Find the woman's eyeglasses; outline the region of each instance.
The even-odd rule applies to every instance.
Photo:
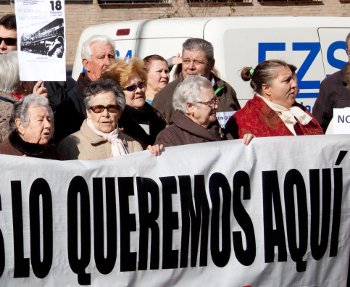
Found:
[[[209,101],[204,102],[200,101],[198,103],[205,105],[212,108],[216,108],[215,107],[218,103],[218,98],[216,97],[214,98]]]
[[[1,44],[3,40],[5,44],[9,46],[15,46],[17,43],[17,39],[15,38],[1,38],[0,36],[0,44]]]
[[[140,82],[133,84],[130,85],[123,88],[125,90],[130,91],[128,92],[133,92],[138,88],[142,89],[143,88],[145,87],[145,83],[144,81],[140,81]]]
[[[118,113],[120,111],[120,107],[117,105],[106,105],[108,106],[100,105],[93,105],[95,106],[91,106],[90,109],[91,110],[95,113],[101,113],[106,109],[108,113]]]

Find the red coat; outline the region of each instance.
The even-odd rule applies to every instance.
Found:
[[[243,108],[235,113],[228,122],[225,129],[228,134],[228,137],[237,138],[242,138],[245,133],[250,133],[258,137],[277,136],[292,136],[293,134],[282,121],[275,111],[273,111],[259,96],[254,96],[254,99],[249,100]],[[309,113],[305,107],[297,103],[294,104],[312,117],[312,120],[305,126],[299,123],[301,134],[306,135],[321,135],[323,132],[317,120]]]

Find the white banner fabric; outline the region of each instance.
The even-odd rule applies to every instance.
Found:
[[[350,153],[350,136],[344,135],[256,138],[247,147],[239,140],[167,148],[160,157],[155,157],[146,151],[111,160],[93,161],[54,161],[1,155],[0,200],[0,286],[181,286],[290,287],[299,286],[346,287],[350,249]]]

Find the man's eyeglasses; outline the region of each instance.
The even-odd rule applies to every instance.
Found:
[[[93,105],[95,106],[91,106],[90,109],[91,110],[95,113],[101,113],[106,109],[108,113],[118,113],[120,111],[120,107],[117,105],[106,105],[108,106],[100,105]]]
[[[132,84],[123,88],[125,90],[130,91],[128,92],[133,92],[138,88],[142,89],[143,88],[145,87],[145,82],[141,81],[136,84]]]
[[[15,38],[1,38],[0,36],[0,44],[1,44],[3,40],[4,42],[7,46],[15,46],[17,43],[17,39]]]
[[[190,65],[190,64],[192,61],[194,65],[197,66],[203,65],[207,64],[207,62],[203,60],[199,60],[195,59],[193,60],[186,58],[184,59],[182,59],[182,64],[185,65]]]
[[[218,98],[216,97],[214,98],[209,101],[204,102],[200,101],[198,103],[205,105],[212,108],[216,108],[215,107],[218,103]]]

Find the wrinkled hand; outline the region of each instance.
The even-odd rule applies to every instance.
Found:
[[[158,156],[160,155],[163,149],[163,144],[156,144],[154,145],[149,145],[147,146],[147,150],[153,155]]]
[[[242,139],[243,143],[246,145],[248,145],[253,139],[254,137],[255,139],[255,135],[251,134],[252,133],[247,133],[246,135],[245,133]]]
[[[43,82],[44,81],[39,81],[34,85],[33,89],[33,93],[38,95],[41,96],[48,98],[48,92],[46,88],[44,87]]]

